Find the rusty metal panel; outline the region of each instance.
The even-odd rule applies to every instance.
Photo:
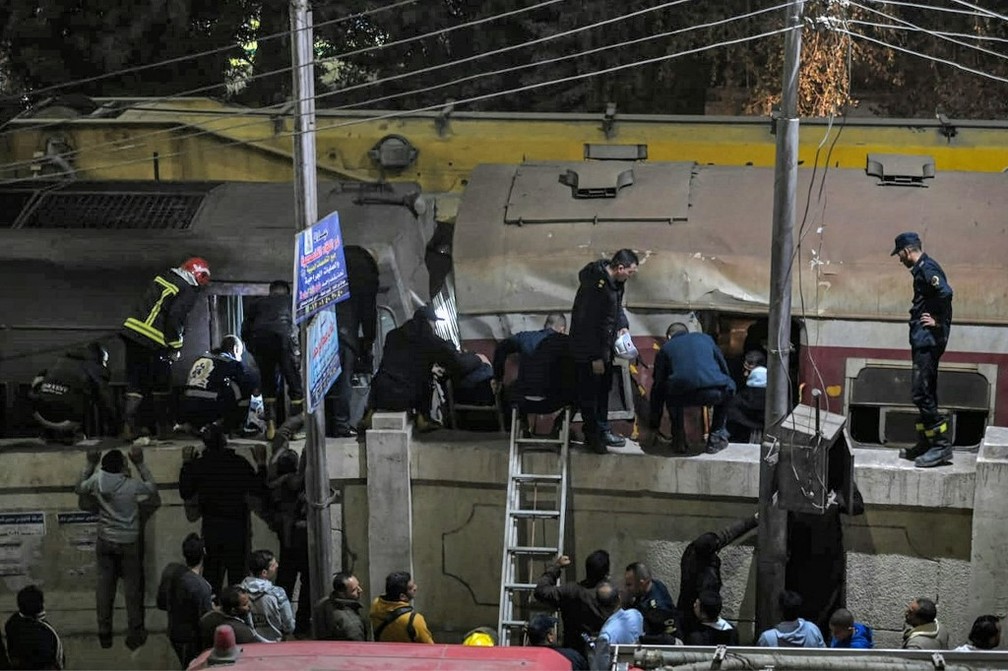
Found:
[[[767,440],[777,440],[779,459],[776,469],[779,500],[778,505],[785,510],[821,515],[825,512],[830,491],[831,480],[829,470],[831,449],[847,449],[842,433],[846,420],[845,416],[828,412],[821,412],[812,406],[798,405],[776,428],[772,436],[768,430]]]

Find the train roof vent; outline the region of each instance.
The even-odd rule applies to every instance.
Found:
[[[198,187],[192,190],[168,189],[128,189],[83,188],[70,186],[51,191],[41,190],[11,213],[13,221],[7,225],[13,228],[101,230],[186,230],[190,228],[208,191]],[[15,194],[0,194],[0,204]]]
[[[884,154],[867,154],[866,173],[879,179],[881,185],[925,186],[923,180],[935,178],[935,166],[934,157],[921,155]]]
[[[620,190],[633,184],[634,180],[633,170],[629,168],[620,170],[618,165],[615,171],[610,165],[586,164],[575,169],[568,169],[559,174],[559,182],[570,187],[573,198],[615,198]]]

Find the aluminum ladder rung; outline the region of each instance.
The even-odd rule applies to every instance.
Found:
[[[521,581],[532,579],[531,561],[536,558],[562,555],[566,516],[571,413],[570,409],[565,409],[559,438],[522,438],[517,410],[512,410],[508,462],[508,475],[506,499],[498,625],[499,645],[510,645],[516,642],[512,635],[515,628],[525,627],[526,621],[516,618],[515,608],[527,609],[528,605],[521,599],[516,603],[515,595],[533,591],[537,584]],[[533,459],[526,455],[540,455],[533,460],[539,465],[536,470],[550,470],[541,463],[545,460],[555,459],[557,473],[527,473],[525,469]],[[536,508],[535,505],[556,505],[557,509]],[[540,491],[534,487],[540,484],[549,489]],[[556,527],[544,522],[556,519]],[[521,508],[530,504],[533,508]],[[521,642],[519,633],[517,643]]]
[[[505,590],[510,591],[533,591],[536,587],[536,583],[528,583],[506,582],[504,584]]]
[[[559,549],[555,547],[541,546],[513,546],[508,548],[508,552],[518,555],[547,555],[554,556],[558,554]]]

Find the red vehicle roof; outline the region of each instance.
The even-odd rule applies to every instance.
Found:
[[[236,662],[226,667],[250,671],[262,670],[377,671],[486,671],[553,671],[570,668],[570,662],[554,650],[542,647],[475,647],[445,644],[372,643],[323,641],[295,641],[270,644],[263,643],[240,645],[241,652]],[[214,668],[206,663],[211,651],[207,650],[190,664],[189,671]]]

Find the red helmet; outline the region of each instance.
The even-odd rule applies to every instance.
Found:
[[[198,257],[192,257],[183,262],[181,268],[187,271],[193,275],[199,285],[204,286],[210,284],[210,271],[208,263],[205,259]]]

